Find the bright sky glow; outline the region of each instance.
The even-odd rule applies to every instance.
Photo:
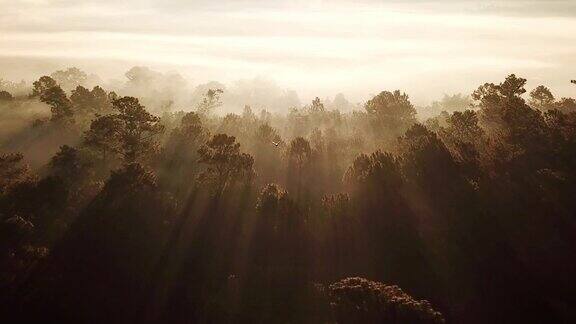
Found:
[[[282,1],[220,1],[216,6],[207,1],[111,1],[0,0],[0,77],[12,79],[33,78],[58,68],[74,65],[107,78],[118,78],[133,65],[146,65],[162,71],[177,70],[194,83],[216,80],[225,82],[262,76],[273,79],[282,86],[296,90],[305,98],[315,95],[326,96],[341,92],[358,101],[385,89],[404,89],[418,104],[437,98],[441,93],[463,92],[468,93],[481,83],[500,80],[511,72],[529,79],[531,87],[543,82],[561,95],[574,95],[569,80],[576,78],[576,4],[572,1],[368,1],[361,4],[341,1]]]

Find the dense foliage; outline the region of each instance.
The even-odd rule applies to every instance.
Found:
[[[285,114],[255,113],[246,105],[242,114],[218,115],[223,89],[209,87],[182,112],[165,103],[146,109],[145,104],[165,95],[155,90],[146,95],[140,75],[150,70],[130,69],[125,91],[109,92],[100,87],[85,88],[86,73],[74,68],[39,78],[26,95],[0,90],[0,109],[6,128],[0,135],[0,319],[75,322],[126,322],[207,323],[221,322],[358,323],[566,323],[576,321],[576,199],[576,100],[556,97],[543,85],[526,94],[526,80],[512,74],[500,83],[485,83],[469,96],[447,96],[429,108],[437,115],[421,122],[408,96],[400,91],[383,91],[354,111],[342,112],[316,98],[310,105],[294,107]],[[348,102],[341,96],[334,102]]]

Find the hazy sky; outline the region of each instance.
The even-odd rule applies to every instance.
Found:
[[[0,77],[12,79],[31,78],[58,68],[74,65],[107,78],[119,78],[132,65],[146,65],[161,71],[178,70],[193,83],[215,80],[230,82],[237,79],[263,76],[273,79],[282,86],[298,91],[305,99],[313,95],[325,96],[343,92],[356,101],[385,89],[404,89],[419,104],[438,97],[443,93],[469,92],[481,83],[500,80],[509,73],[516,73],[529,79],[531,87],[544,82],[561,95],[574,95],[575,91],[568,80],[576,78],[576,1],[539,0],[477,1],[438,0],[380,1],[247,1],[241,0],[199,1],[105,0],[101,1],[43,0],[0,0]]]

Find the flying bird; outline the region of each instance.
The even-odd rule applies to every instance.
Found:
[[[279,142],[276,142],[272,141],[272,144],[276,146],[277,148],[279,146]]]

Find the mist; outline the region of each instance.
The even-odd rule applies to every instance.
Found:
[[[282,88],[294,90],[306,101],[343,92],[354,102],[362,102],[383,88],[403,88],[418,106],[424,106],[435,100],[437,93],[470,93],[478,83],[487,80],[497,80],[511,73],[519,73],[535,83],[543,79],[561,95],[569,95],[570,70],[563,67],[575,65],[575,5],[569,1],[368,1],[357,3],[342,1],[283,2],[269,1],[221,1],[216,4],[205,2],[138,2],[137,8],[134,2],[2,1],[3,10],[0,17],[0,78],[33,80],[54,70],[75,66],[99,75],[105,80],[123,78],[122,74],[133,66],[146,66],[162,72],[177,71],[194,84],[201,84],[214,80],[228,84],[241,79],[265,78],[274,81]]]
[[[424,1],[179,1],[138,1],[0,0],[0,322],[114,323],[374,323],[395,324],[576,323],[576,99],[575,40],[576,5],[569,1]]]

